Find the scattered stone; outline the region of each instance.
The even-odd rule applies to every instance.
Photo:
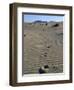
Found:
[[[45,65],[44,68],[49,68],[49,66],[47,65]]]
[[[47,46],[47,48],[50,48],[50,46]]]
[[[24,38],[26,35],[27,34],[24,34]]]
[[[60,25],[56,23],[56,24],[53,25],[53,27],[58,27]]]
[[[53,70],[57,71],[56,70],[59,68],[57,66],[53,66]]]
[[[39,72],[41,74],[45,73],[45,71],[42,67],[41,69],[40,67]]]
[[[39,72],[40,74],[47,73],[48,73],[49,69],[49,66],[47,65],[45,65],[39,68]]]

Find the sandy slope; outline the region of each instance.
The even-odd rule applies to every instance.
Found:
[[[61,22],[48,22],[47,24],[43,23],[24,23],[24,59],[23,63],[24,67],[23,70],[23,74],[28,74],[39,73],[38,71],[40,67],[45,66],[43,65],[47,65],[49,66],[49,70],[48,73],[56,73],[56,72],[58,73],[63,72],[63,23]]]

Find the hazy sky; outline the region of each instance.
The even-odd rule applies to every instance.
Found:
[[[47,22],[52,21],[58,21],[56,22],[60,21],[63,21],[64,16],[60,16],[52,15],[41,15],[29,14],[24,14],[24,22],[33,22],[37,20],[45,21],[49,21]]]

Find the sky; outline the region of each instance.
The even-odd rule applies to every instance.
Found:
[[[62,14],[62,16],[58,15],[59,16],[55,15],[42,15],[30,14],[24,14],[24,22],[33,22],[38,20],[43,21],[48,21],[48,22],[53,21],[60,22],[58,21],[63,21],[64,17]]]

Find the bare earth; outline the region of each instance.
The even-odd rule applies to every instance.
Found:
[[[24,23],[24,53],[23,68],[22,70],[23,74],[35,74],[39,73],[39,68],[45,65],[48,65],[49,67],[49,69],[47,73],[59,73],[63,72],[63,22],[56,22],[50,21],[52,22],[44,23],[40,22],[28,23]]]

